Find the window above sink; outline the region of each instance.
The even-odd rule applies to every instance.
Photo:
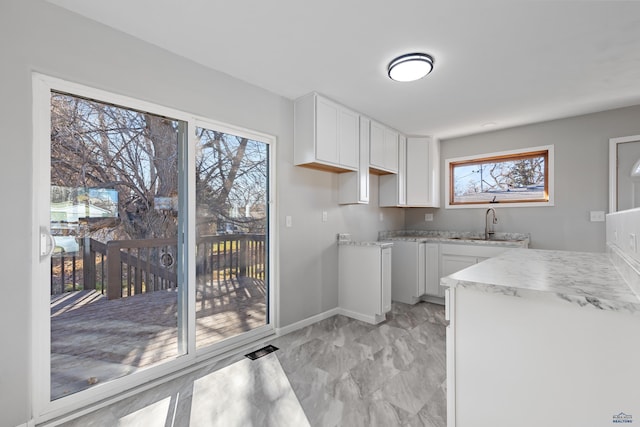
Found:
[[[448,194],[446,200],[446,208],[491,207],[502,204],[512,207],[517,206],[553,206],[553,145],[501,152],[489,153],[446,160],[446,187]]]

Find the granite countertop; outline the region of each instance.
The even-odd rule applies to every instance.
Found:
[[[605,253],[589,253],[566,251],[538,250],[529,250],[514,249],[441,279],[441,286],[471,288],[487,292],[515,296],[548,296],[561,299],[580,306],[589,306],[603,310],[620,311],[640,315],[640,298],[636,295],[615,266],[610,256]]]
[[[379,232],[379,241],[406,241],[423,242],[444,243],[474,245],[482,245],[516,247],[528,247],[530,240],[529,234],[521,233],[516,233],[496,232],[490,240],[484,240],[484,232],[436,231],[438,230],[400,230],[398,231],[383,231]]]
[[[339,240],[337,245],[350,246],[377,246],[382,248],[389,247],[393,246],[393,242],[383,241],[361,241],[343,240]]]

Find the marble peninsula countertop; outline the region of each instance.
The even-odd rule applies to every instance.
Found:
[[[362,241],[342,240],[338,240],[338,245],[347,246],[375,246],[383,248],[388,247],[392,247],[394,242],[380,241]]]
[[[495,232],[492,238],[487,240],[484,239],[484,232],[447,231],[433,230],[400,230],[396,231],[383,231],[379,232],[379,241],[412,241],[419,242],[476,245],[482,245],[514,247],[528,247],[530,240],[529,234],[519,233]]]
[[[583,307],[588,306],[603,310],[618,311],[640,315],[640,299],[625,280],[607,253],[593,253],[566,251],[523,249],[513,249],[441,279],[441,286],[469,288],[487,292],[522,297],[548,297],[557,298]]]

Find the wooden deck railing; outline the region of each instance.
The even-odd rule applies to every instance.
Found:
[[[86,289],[95,289],[106,295],[108,299],[115,299],[141,293],[177,288],[177,252],[176,239],[116,240],[105,244],[86,237],[80,243],[80,251],[71,255],[57,254],[51,260],[51,295],[65,292]],[[265,271],[265,236],[257,234],[237,234],[239,235],[202,236],[196,243],[196,268],[198,279],[209,281],[229,280],[234,277],[248,276],[258,279],[264,279]]]

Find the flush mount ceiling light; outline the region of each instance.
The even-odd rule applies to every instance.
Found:
[[[388,66],[388,76],[395,81],[406,82],[418,80],[429,74],[433,68],[433,58],[429,55],[422,53],[410,53],[398,57],[391,61]]]

